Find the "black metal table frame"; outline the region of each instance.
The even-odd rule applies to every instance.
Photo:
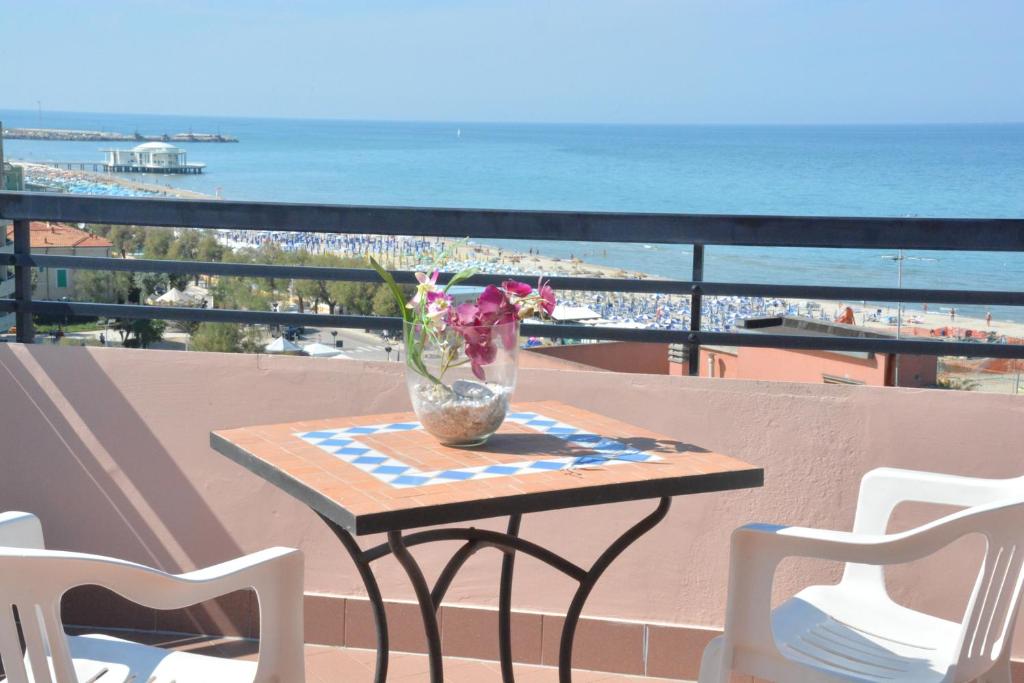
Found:
[[[495,548],[503,553],[499,587],[498,618],[499,653],[503,683],[514,683],[511,640],[511,601],[513,570],[517,551],[537,559],[577,581],[579,585],[567,610],[561,636],[559,652],[559,683],[571,683],[574,637],[584,604],[603,573],[624,550],[664,519],[671,504],[670,496],[661,496],[656,509],[615,539],[587,570],[551,551],[519,536],[522,513],[509,514],[506,533],[474,528],[439,528],[405,534],[401,531],[387,531],[388,542],[362,550],[351,533],[325,516],[319,514],[335,534],[354,562],[364,583],[374,616],[377,641],[375,683],[386,682],[389,655],[388,630],[384,603],[371,563],[390,554],[396,558],[408,576],[416,595],[425,631],[431,683],[443,683],[443,665],[437,613],[448,589],[459,570],[472,555],[483,548]],[[465,541],[443,567],[431,590],[419,565],[409,551],[409,547],[437,541]]]

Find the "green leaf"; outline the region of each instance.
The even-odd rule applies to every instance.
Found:
[[[389,288],[397,303],[402,314],[404,320],[408,322],[412,322],[412,311],[406,307],[406,303],[400,289],[391,274],[380,265],[372,256],[367,256],[371,266],[384,281]]]
[[[470,278],[478,272],[478,269],[471,267],[463,270],[454,275],[450,281],[445,286],[443,291],[447,293],[450,288],[455,285]]]

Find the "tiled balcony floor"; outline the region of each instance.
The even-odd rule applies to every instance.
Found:
[[[368,683],[372,680],[375,658],[375,651],[362,649],[306,645],[306,683]],[[110,631],[117,637],[155,645],[213,656],[250,659],[256,656],[257,643],[251,640],[168,634],[118,631]],[[500,683],[501,679],[499,666],[496,662],[445,657],[445,683]],[[390,657],[388,681],[400,681],[410,683],[429,680],[427,658],[423,655],[395,653]],[[601,672],[579,670],[574,673],[574,683],[670,683],[669,679],[631,676]],[[515,665],[516,683],[558,683],[557,669],[543,666]],[[96,628],[87,632],[98,632]]]

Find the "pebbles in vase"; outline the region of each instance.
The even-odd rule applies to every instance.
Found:
[[[478,443],[495,432],[502,423],[508,410],[510,390],[494,383],[486,383],[467,380],[457,380],[450,386],[425,382],[418,384],[412,392],[417,414],[423,427],[446,445],[462,445]]]

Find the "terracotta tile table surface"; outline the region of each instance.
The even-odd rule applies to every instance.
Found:
[[[580,584],[567,612],[560,648],[560,682],[570,682],[573,638],[583,604],[600,575],[628,546],[666,516],[672,496],[762,486],[762,468],[606,417],[554,401],[514,404],[502,428],[483,445],[467,449],[444,447],[422,429],[412,413],[336,418],[217,431],[211,434],[211,447],[308,505],[330,526],[356,564],[374,609],[378,631],[377,682],[385,681],[388,658],[386,616],[371,562],[392,553],[405,569],[416,592],[428,641],[431,682],[444,680],[436,613],[448,585],[464,562],[477,550],[490,546],[503,552],[499,599],[499,639],[504,681],[512,681],[510,630],[511,581],[515,554],[525,552],[577,580]],[[517,535],[523,513],[643,499],[659,499],[658,508],[613,542],[589,568],[580,567]],[[431,590],[407,547],[443,539],[464,541]],[[507,533],[453,527],[406,533],[410,529],[507,515]],[[353,537],[387,531],[388,542],[363,551]]]

